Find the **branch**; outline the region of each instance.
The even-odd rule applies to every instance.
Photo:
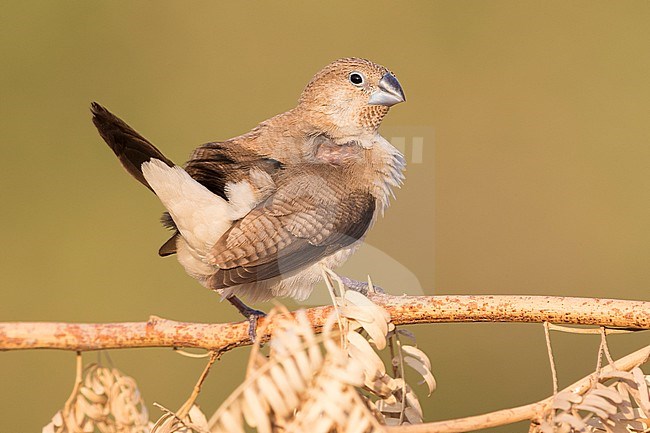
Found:
[[[538,402],[518,407],[465,418],[404,426],[385,427],[386,433],[455,433],[472,431],[505,425],[525,420],[533,420],[552,402],[554,395]],[[615,370],[628,371],[650,360],[650,346],[646,346],[618,360],[612,365],[608,365],[601,370],[601,375]],[[579,393],[592,385],[594,378],[593,374],[579,380],[566,388],[562,391],[570,390]]]
[[[650,302],[607,299],[536,296],[395,296],[371,293],[370,298],[389,312],[394,324],[478,322],[509,322],[577,324],[634,329],[650,329]],[[47,322],[12,322],[0,323],[0,350],[55,349],[82,351],[124,348],[155,347],[173,347],[200,348],[222,352],[238,347],[251,344],[248,334],[248,322],[213,324],[204,324],[172,321],[153,316],[146,322],[131,322],[96,324],[82,324]],[[308,317],[315,329],[320,330],[333,307],[317,307],[306,310]],[[267,328],[262,340],[267,339],[274,330],[279,317],[275,316],[268,324],[261,318],[259,329]]]

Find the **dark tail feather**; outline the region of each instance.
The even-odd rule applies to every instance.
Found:
[[[148,188],[153,191],[142,174],[141,165],[153,158],[159,159],[171,167],[175,164],[163,155],[156,147],[127,124],[98,103],[94,102],[91,105],[92,119],[101,136],[113,151],[127,171],[136,179]],[[174,254],[176,250],[175,243],[179,234],[178,230],[161,248],[159,254],[163,256]],[[169,218],[168,226],[175,228],[173,221]]]
[[[102,137],[119,159],[121,163],[130,174],[149,189],[151,188],[142,174],[141,167],[142,163],[146,162],[153,158],[159,159],[171,167],[175,164],[163,155],[155,146],[119,118],[94,101],[91,105],[91,111],[93,114],[93,122]]]

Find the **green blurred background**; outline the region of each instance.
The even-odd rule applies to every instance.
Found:
[[[0,320],[94,322],[145,320],[150,314],[178,320],[203,322],[240,320],[233,308],[186,276],[174,258],[160,259],[155,253],[168,234],[157,224],[162,205],[123,171],[90,122],[89,102],[96,99],[127,120],[179,163],[199,144],[244,133],[260,121],[292,107],[312,74],[337,57],[364,56],[393,69],[403,86],[409,102],[395,107],[384,122],[383,134],[404,146],[409,163],[406,182],[393,204],[368,237],[368,245],[344,267],[344,273],[360,278],[371,273],[376,283],[393,293],[460,294],[537,294],[650,299],[650,3],[646,1],[455,1],[403,2],[91,2],[3,1],[0,16],[0,189],[3,238]],[[548,396],[552,390],[541,325],[451,324],[412,327],[420,346],[430,355],[440,388],[429,398],[419,389],[427,420],[449,419],[526,403]],[[63,351],[0,352],[0,432],[38,432],[68,397],[74,375],[74,354]],[[187,397],[205,361],[184,358],[165,348],[111,351],[112,363],[137,379],[147,402],[175,408]],[[597,337],[554,335],[561,386],[590,372],[596,361]],[[247,348],[229,352],[214,368],[199,401],[209,414],[242,379]],[[611,337],[616,358],[648,342],[648,333]],[[521,424],[494,431],[527,431]],[[85,361],[95,361],[98,355],[88,352]],[[326,302],[317,293],[309,302]]]

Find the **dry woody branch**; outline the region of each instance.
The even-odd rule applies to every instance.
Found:
[[[609,299],[540,296],[395,296],[380,294],[370,294],[371,300],[385,309],[391,315],[394,325],[424,323],[495,322],[551,323],[602,326],[610,328],[641,329],[650,329],[650,302]],[[223,352],[239,346],[251,345],[247,322],[216,324],[203,324],[172,321],[152,316],[148,321],[98,324],[82,324],[39,322],[14,322],[0,323],[0,350],[53,349],[80,351],[126,348],[153,347],[172,347],[201,348]],[[306,310],[306,317],[318,333],[332,311],[333,307],[317,307]],[[259,328],[267,330],[260,337],[263,341],[274,331],[278,317],[268,320],[260,319]]]

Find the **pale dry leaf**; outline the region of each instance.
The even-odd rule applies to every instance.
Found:
[[[328,417],[322,417],[316,419],[311,425],[310,431],[312,431],[315,433],[328,433],[332,431],[333,421]],[[296,433],[300,432],[301,433],[304,431],[302,430],[295,430]]]
[[[346,291],[345,299],[351,302],[355,305],[364,307],[368,307],[373,314],[377,316],[376,320],[379,322],[384,322],[388,323],[391,319],[390,314],[384,309],[372,301],[367,297],[361,293],[356,291]]]
[[[398,404],[397,398],[395,394],[391,392],[391,394],[377,401],[377,407],[382,411],[384,411],[380,408],[385,405],[389,406],[393,406]],[[401,402],[400,404],[400,411],[401,409]]]
[[[372,381],[378,376],[386,373],[385,365],[370,345],[366,339],[356,332],[349,332],[346,336],[350,346],[350,356],[354,359],[358,360],[363,365],[368,377],[370,377]]]
[[[557,396],[555,397],[552,403],[552,408],[556,410],[570,411],[572,404],[570,401],[560,398],[557,398]]]
[[[206,432],[209,431],[208,421],[205,415],[198,406],[194,404],[191,407],[189,412],[187,416],[190,422],[193,427]]]
[[[365,296],[358,292],[352,291],[346,291],[344,300],[339,300],[339,306],[344,307],[349,303],[356,308],[349,307],[349,310],[356,312],[360,310],[364,313],[358,313],[356,317],[364,317],[364,320],[357,320],[352,317],[349,318],[356,320],[370,336],[370,338],[379,350],[386,348],[386,336],[388,332],[388,324],[390,317],[384,309],[375,304]]]
[[[246,406],[249,410],[249,416],[246,420],[249,425],[258,429],[262,433],[271,433],[271,427],[268,416],[268,407],[265,401],[261,399],[257,390],[251,385],[244,390],[243,394]],[[244,412],[245,416],[248,412]]]
[[[581,404],[585,406],[596,407],[605,412],[606,416],[602,418],[617,413],[617,406],[607,399],[595,394],[591,392],[586,395]],[[577,405],[576,408],[580,409],[579,405]]]
[[[148,414],[146,408],[143,404],[136,382],[130,377],[126,377],[121,375],[118,377],[119,372],[114,372],[117,379],[113,385],[111,391],[110,406],[112,414],[118,426],[126,426],[145,425],[148,421]]]
[[[587,428],[586,424],[581,418],[568,413],[561,413],[555,417],[555,422],[559,424],[567,424],[572,428],[581,431]]]
[[[367,431],[370,427],[370,423],[363,409],[359,406],[355,405],[352,410],[348,415],[348,420],[346,424],[346,433],[363,433]]]
[[[344,368],[332,369],[330,375],[333,379],[345,384],[356,387],[360,387],[364,385],[364,371],[362,366],[357,363],[351,362]]]
[[[436,386],[435,378],[433,376],[431,372],[426,365],[422,363],[419,359],[409,356],[405,356],[404,359],[405,364],[406,364],[418,372],[422,377],[423,381],[419,384],[426,383],[429,391],[429,395],[435,390]]]
[[[95,389],[82,386],[79,390],[79,393],[85,397],[91,404],[96,404],[103,405],[107,402],[108,398],[103,389],[103,387],[98,387],[102,390],[98,393]]]
[[[291,417],[302,399],[301,397],[314,377],[314,369],[320,367],[323,357],[310,325],[305,316],[298,315],[296,320],[288,319],[280,322],[270,342],[271,351],[268,358],[263,362],[222,406],[215,415],[211,423],[219,432],[232,430],[233,423],[238,422],[243,427],[243,422],[255,428],[260,432],[271,432],[271,418],[274,425],[284,425],[285,419]],[[235,408],[238,404],[240,409],[233,411],[229,407]],[[226,421],[229,426],[225,426]]]
[[[636,389],[639,393],[639,397],[637,402],[640,408],[646,413],[650,412],[650,394],[649,387],[646,381],[646,378],[642,371],[638,366],[631,371],[635,380],[636,384]]]
[[[269,372],[272,380],[282,395],[282,398],[285,402],[287,408],[294,408],[299,404],[299,400],[297,392],[291,385],[284,370],[278,365],[274,365],[270,367]]]
[[[624,433],[645,432],[649,431],[643,424],[633,420],[623,419],[610,419],[607,423],[603,423],[599,418],[589,418],[586,423],[593,428],[591,431],[597,432],[618,433]]]
[[[620,414],[624,417],[630,419],[633,417],[633,407],[631,399],[632,398],[625,383],[621,382],[617,382],[612,388],[614,390],[620,395],[623,401],[620,405]]]
[[[312,364],[306,352],[302,348],[296,347],[293,353],[293,358],[296,365],[302,378],[307,381],[311,379],[313,372]]]
[[[308,382],[303,377],[300,372],[293,358],[288,356],[284,357],[280,360],[280,364],[286,374],[286,376],[289,380],[293,389],[297,392],[303,391],[306,387]]]
[[[598,416],[599,418],[604,419],[608,419],[609,417],[609,413],[601,407],[592,405],[584,404],[579,404],[574,406],[576,410],[582,410],[591,412]]]
[[[72,395],[63,410],[59,412],[61,426],[55,426],[58,433],[81,432],[92,432],[96,429],[103,433],[144,433],[149,431],[148,413],[138,390],[136,382],[131,378],[124,375],[116,369],[109,369],[93,364],[86,368],[78,388],[75,388],[76,393]]]
[[[361,322],[371,323],[375,319],[372,313],[362,307],[351,305],[343,305],[339,307],[340,313],[345,317],[349,319]]]
[[[553,401],[551,411],[543,424],[547,432],[549,425],[557,431],[569,427],[577,431],[617,433],[627,433],[637,431],[642,431],[646,428],[640,420],[639,414],[643,413],[642,407],[644,399],[648,393],[648,387],[642,371],[637,367],[628,372],[622,371],[612,371],[602,374],[598,378],[600,382],[585,390],[583,395],[573,392],[563,392],[558,394]],[[581,421],[588,426],[580,431],[578,425]],[[579,415],[578,410],[586,414],[584,418]],[[610,383],[609,387],[602,382]]]
[[[641,432],[645,433],[650,432],[650,419],[645,415],[638,408],[634,408],[632,417],[627,419],[627,423],[631,431],[636,432]]]
[[[82,398],[77,398],[74,410],[75,416],[75,423],[79,425],[82,423],[84,418],[87,417],[96,421],[101,420],[110,414],[108,405],[104,406],[90,403],[86,400]]]
[[[222,431],[230,433],[245,433],[245,430],[241,422],[241,412],[236,412],[231,409],[223,412],[220,419],[221,425],[224,427],[223,430],[217,430],[217,432]]]
[[[602,382],[612,379],[621,380],[626,382],[629,384],[635,384],[635,379],[633,373],[625,371],[615,370],[605,372],[601,372],[600,375],[599,380]]]
[[[382,399],[390,399],[393,394],[401,388],[398,384],[399,382],[386,374],[380,376],[373,381],[370,381],[366,378],[365,386],[376,396]]]
[[[417,359],[430,371],[431,369],[431,364],[430,360],[426,354],[422,351],[416,347],[408,345],[402,345],[401,348],[405,354]]]
[[[253,412],[245,400],[242,393],[239,398],[233,401],[233,403],[237,404],[239,410],[238,412],[241,417],[240,423],[247,423],[247,425],[251,425],[250,422],[254,423],[254,413]],[[234,414],[235,413],[233,409],[231,409],[231,404],[226,410]],[[248,420],[253,420],[249,422]]]
[[[385,377],[385,381],[387,382],[387,386],[394,391],[396,391],[409,388],[409,385],[403,380],[405,379],[401,377],[393,378],[387,375]]]
[[[404,412],[406,420],[411,424],[418,424],[422,422],[422,417],[420,413],[415,409],[411,407],[407,407]]]
[[[386,367],[367,339],[372,340],[376,348],[385,347],[388,332],[398,332],[389,322],[389,315],[363,295],[349,291],[335,300],[343,314],[341,318],[328,317],[320,337],[316,337],[305,315],[297,312],[295,319],[289,317],[277,326],[269,344],[270,352],[267,360],[261,357],[259,363],[244,383],[224,403],[210,420],[211,432],[245,431],[244,423],[257,428],[258,432],[290,433],[294,432],[325,433],[369,433],[378,429],[380,412],[370,410],[370,405],[390,410],[391,401],[397,408],[397,419],[403,418],[405,422],[421,422],[422,411],[416,396],[401,377],[391,378],[386,372]],[[416,347],[402,353],[423,372],[430,370],[429,359]],[[386,398],[383,402],[373,403],[368,400],[367,393]],[[341,333],[340,329],[358,329],[363,328],[364,333],[352,331]],[[334,327],[339,320],[342,326]],[[403,400],[405,404],[397,404]]]
[[[406,385],[406,401],[407,407],[414,409],[418,413],[421,419],[423,417],[423,411],[417,396],[413,391],[410,386]]]
[[[290,410],[281,394],[279,389],[269,376],[261,375],[257,382],[260,391],[274,412],[278,414],[278,416],[283,417],[287,416]]]
[[[613,389],[606,387],[598,387],[591,391],[590,394],[600,396],[609,400],[613,403],[618,405],[624,402],[623,398],[621,394]]]
[[[394,396],[390,396],[393,402],[389,403],[384,403],[379,405],[378,408],[382,413],[387,414],[400,414],[403,410],[401,403],[397,403]],[[384,400],[380,400],[378,403],[390,400],[388,399]]]
[[[569,410],[572,405],[582,402],[583,398],[582,396],[578,394],[571,391],[565,391],[557,394],[554,398],[551,407],[555,409]]]
[[[389,426],[397,426],[402,425],[402,423],[399,418],[399,417],[394,418],[392,417],[386,417],[384,421],[384,425]]]
[[[63,417],[61,412],[60,410],[55,413],[55,414],[47,425],[43,427],[42,432],[43,433],[52,433],[56,432],[57,429],[63,425]]]
[[[322,353],[317,341],[311,325],[304,310],[300,310],[296,315],[296,319],[307,349],[307,354],[311,364],[310,367],[313,370],[319,368],[323,361]]]
[[[333,422],[339,421],[345,419],[345,413],[350,407],[344,407],[341,396],[345,393],[341,386],[341,382],[334,380],[328,380],[326,381],[320,381],[321,401],[322,402],[321,409]],[[328,378],[332,379],[336,379],[334,372],[329,370],[328,374]]]

